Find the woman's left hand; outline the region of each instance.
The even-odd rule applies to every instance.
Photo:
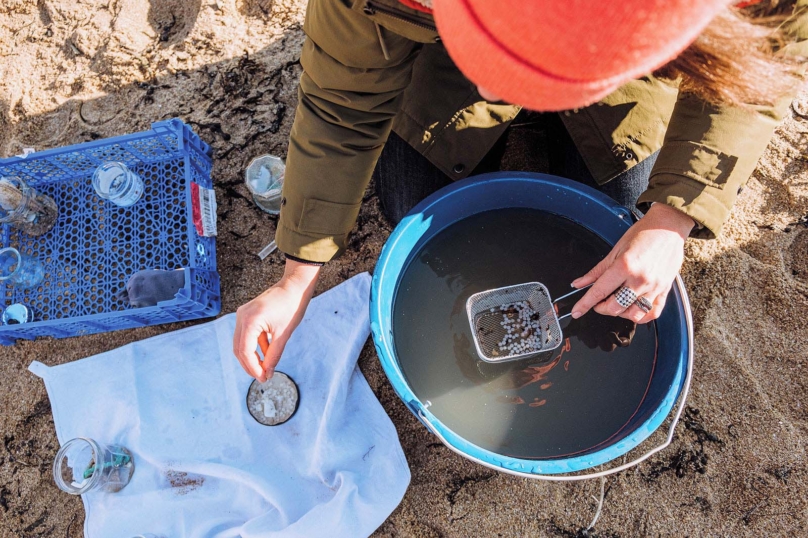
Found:
[[[638,323],[646,323],[660,317],[667,295],[682,264],[684,243],[694,225],[694,221],[684,213],[668,205],[657,203],[652,206],[646,215],[631,227],[612,249],[608,256],[585,275],[572,282],[573,287],[579,288],[595,283],[572,308],[572,318],[579,318],[592,308],[600,314],[626,318]],[[637,296],[646,298],[653,306],[648,313],[644,312],[636,303],[627,308],[622,307],[612,294],[622,286],[626,286],[635,292]]]

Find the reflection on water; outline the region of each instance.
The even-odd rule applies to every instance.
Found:
[[[482,290],[536,280],[545,284],[553,297],[567,293],[571,281],[591,268],[609,252],[609,246],[593,234],[566,219],[536,210],[508,209],[482,213],[446,228],[421,250],[403,273],[394,307],[394,332],[397,357],[408,383],[421,401],[431,401],[430,411],[455,433],[482,447],[504,455],[535,459],[556,457],[589,451],[613,437],[631,418],[644,398],[655,365],[656,339],[654,323],[637,327],[627,320],[590,313],[578,320],[563,319],[564,342],[560,348],[531,359],[497,364],[482,362],[476,354],[464,305],[469,296]],[[564,314],[576,299],[572,298],[560,307]]]

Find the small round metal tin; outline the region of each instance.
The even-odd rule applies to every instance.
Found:
[[[255,379],[251,384],[246,397],[247,408],[253,418],[262,425],[273,426],[283,424],[293,417],[298,408],[300,399],[298,387],[292,378],[284,373],[276,371],[272,378],[263,383]]]

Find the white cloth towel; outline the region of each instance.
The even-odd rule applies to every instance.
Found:
[[[49,368],[36,361],[29,368],[46,382],[60,444],[76,437],[89,437],[102,443],[123,445],[133,453],[136,467],[131,481],[120,493],[91,492],[82,496],[86,510],[85,531],[86,538],[127,538],[144,532],[176,538],[362,537],[371,534],[398,505],[408,485],[410,473],[394,427],[355,364],[369,333],[368,310],[370,277],[363,273],[314,299],[277,367],[298,382],[301,400],[297,413],[283,425],[269,427],[258,424],[246,409],[246,394],[251,381],[231,352],[235,315],[228,315],[213,322],[162,335],[75,362]]]

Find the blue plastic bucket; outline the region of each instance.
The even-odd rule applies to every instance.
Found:
[[[447,428],[412,391],[402,372],[396,355],[393,334],[393,306],[401,276],[411,260],[427,242],[447,227],[474,214],[503,208],[528,208],[541,210],[569,218],[614,245],[633,223],[631,213],[606,195],[579,183],[550,175],[508,172],[477,176],[457,182],[436,192],[416,206],[397,226],[384,246],[374,274],[371,299],[371,329],[380,361],[394,389],[415,416],[450,449],[473,461],[498,470],[527,477],[560,480],[583,479],[619,471],[635,464],[669,445],[684,403],[692,370],[692,319],[685,290],[680,279],[676,280],[657,324],[658,351],[657,362],[647,394],[640,408],[613,443],[587,454],[548,460],[528,460],[501,455],[475,445]],[[647,439],[664,422],[681,394],[682,402],[674,416],[665,442],[633,461],[595,474],[568,475],[610,462],[626,454]]]

